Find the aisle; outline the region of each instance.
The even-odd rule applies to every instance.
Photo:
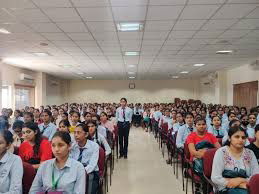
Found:
[[[158,148],[158,144],[155,140],[152,134],[146,133],[140,128],[132,128],[130,132],[130,141],[128,159],[120,159],[115,165],[115,169],[113,177],[113,182],[109,192],[111,194],[165,194],[172,193],[183,194],[181,183],[181,179],[177,180],[174,175],[172,166],[166,164],[164,159],[162,157],[161,152]]]

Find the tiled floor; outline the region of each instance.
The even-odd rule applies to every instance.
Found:
[[[110,194],[174,194],[183,194],[185,193],[182,189],[181,175],[178,181],[173,173],[173,167],[166,164],[165,159],[162,158],[162,154],[158,147],[158,144],[151,133],[146,133],[140,128],[132,128],[130,132],[129,149],[128,160],[121,159],[115,164],[115,168],[113,176],[113,181],[112,186],[109,191]]]

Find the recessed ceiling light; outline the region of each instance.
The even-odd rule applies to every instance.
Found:
[[[139,51],[128,51],[124,52],[124,55],[127,56],[139,56]]]
[[[179,73],[183,74],[188,74],[190,72],[186,71],[183,71]]]
[[[221,51],[217,51],[216,54],[229,54],[233,53],[233,50],[219,50]]]
[[[10,64],[25,65],[29,64],[31,62],[20,58],[4,58],[3,61],[5,63]]]
[[[130,76],[129,79],[135,79],[135,77],[134,76]]]
[[[79,75],[83,75],[85,73],[81,72],[76,73]]]
[[[7,30],[3,28],[0,28],[0,33],[7,34],[9,34],[12,33]]]
[[[71,65],[58,65],[61,67],[67,68],[71,68],[73,66]]]
[[[94,77],[88,76],[87,75],[86,79],[92,79]]]
[[[39,57],[44,57],[49,56],[49,54],[44,52],[35,52],[33,53],[32,54]]]
[[[132,68],[136,67],[136,65],[128,65],[128,67]]]
[[[128,74],[134,75],[136,73],[134,72],[128,72]]]
[[[206,65],[204,64],[194,64],[195,67],[200,67]]]
[[[120,31],[124,32],[131,31],[139,31],[143,30],[144,26],[143,23],[118,23],[117,26],[117,30]]]
[[[172,76],[173,79],[175,79],[179,78],[179,76]]]

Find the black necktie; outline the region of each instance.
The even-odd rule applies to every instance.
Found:
[[[126,121],[125,112],[125,108],[123,108],[123,115],[124,123]]]
[[[191,127],[188,129],[192,132],[193,131],[193,127]]]
[[[78,159],[79,162],[83,161],[82,160],[82,155],[85,148],[79,148],[80,152]]]

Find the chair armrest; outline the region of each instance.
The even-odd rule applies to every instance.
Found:
[[[219,194],[219,190],[217,185],[214,183],[213,183],[211,179],[209,179],[203,172],[203,177],[207,183],[213,187],[214,191],[215,194]]]

